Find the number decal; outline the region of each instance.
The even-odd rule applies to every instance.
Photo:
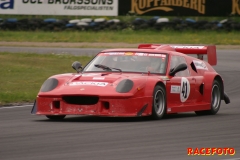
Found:
[[[190,93],[190,86],[189,82],[187,78],[183,77],[181,81],[181,87],[180,98],[181,102],[185,102],[188,98]]]

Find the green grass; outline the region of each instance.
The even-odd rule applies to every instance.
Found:
[[[227,32],[205,31],[196,32],[192,31],[186,31],[182,32],[174,31],[154,31],[150,30],[144,31],[140,31],[125,30],[121,31],[112,32],[114,31],[86,32],[73,31],[53,32],[49,32],[37,31],[33,32],[15,31],[0,31],[0,41],[17,42],[95,42],[112,43],[116,42],[137,43],[165,43],[198,44],[204,44],[227,45],[240,45],[240,32]]]
[[[68,73],[68,72],[75,73],[71,66],[74,61],[79,61],[83,64],[86,64],[92,57],[83,56],[59,55],[48,54],[44,55],[37,54],[31,53],[5,53],[7,52],[2,53],[0,52],[0,96],[0,106],[5,104],[12,103],[33,102],[43,82],[50,76],[55,74]]]

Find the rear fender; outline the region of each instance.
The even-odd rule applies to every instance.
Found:
[[[222,77],[219,75],[218,74],[215,78],[220,84],[221,86],[221,90],[222,88],[221,93],[221,100],[224,100],[226,104],[229,104],[230,103],[230,99],[227,94],[228,93],[225,93],[224,89],[224,85]]]
[[[208,102],[206,103],[211,103],[211,96],[213,81],[216,80],[220,83],[221,91],[221,99],[224,100],[224,88],[223,81],[220,75],[216,74],[218,73],[205,72],[204,75],[204,82],[203,80],[204,85],[203,96],[204,101]]]

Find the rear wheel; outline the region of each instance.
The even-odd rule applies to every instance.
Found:
[[[215,114],[219,111],[221,103],[221,90],[220,85],[218,81],[214,80],[212,87],[211,100],[211,108],[210,110],[202,111],[196,111],[195,113],[198,115],[203,115],[208,114],[213,115]]]
[[[60,120],[64,119],[66,115],[47,115],[45,116],[51,120]]]
[[[164,87],[157,85],[154,89],[153,95],[152,110],[152,118],[155,119],[159,119],[163,118],[166,112],[166,92],[164,88]]]

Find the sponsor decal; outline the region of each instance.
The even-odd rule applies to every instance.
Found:
[[[61,4],[65,5],[64,8],[64,10],[112,10],[115,8],[112,6],[108,6],[106,5],[111,5],[113,4],[113,0],[46,0],[48,1],[40,0],[21,0],[26,4],[45,4]]]
[[[170,93],[180,93],[180,91],[181,87],[179,86],[173,85],[172,84]]]
[[[42,4],[43,3],[42,0],[22,0],[23,3],[27,3],[36,4],[37,3],[38,4]],[[51,0],[48,0],[48,4],[49,2]],[[46,4],[46,1],[45,2]]]
[[[136,13],[140,15],[151,11],[166,11],[164,12],[174,11],[174,7],[178,7],[190,9],[195,10],[199,13],[201,14],[205,14],[205,4],[206,0],[132,0],[131,5],[131,11]]]
[[[148,56],[148,54],[146,53],[135,53],[136,56]]]
[[[94,15],[101,16],[117,16],[118,14],[118,0],[14,0],[0,0],[0,14],[5,13],[13,14],[44,15],[83,15],[96,16]],[[13,9],[10,11],[2,11],[7,9]],[[14,7],[15,9],[12,8]]]
[[[134,53],[132,52],[125,52],[125,55],[134,55]]]
[[[149,56],[151,56],[162,57],[166,55],[158,54],[149,54]]]
[[[180,94],[180,98],[181,102],[185,102],[188,98],[190,93],[190,84],[187,78],[183,77],[182,76],[181,83]]]
[[[166,55],[164,54],[155,54],[147,53],[135,52],[137,53],[131,52],[108,52],[104,53],[100,53],[99,55],[120,55],[135,56],[147,56],[156,57],[160,57],[164,59],[165,57],[166,59]]]
[[[122,52],[106,52],[108,53],[99,54],[102,55],[124,55],[126,53]]]
[[[41,3],[50,4],[58,4],[73,5],[71,4],[80,5],[112,5],[114,1],[112,0],[22,0],[22,2],[26,4],[27,3],[36,4],[34,3],[43,4]],[[3,1],[5,0],[1,0]]]
[[[193,62],[196,68],[199,69],[208,70],[208,69],[205,63],[202,61],[193,60]]]
[[[107,86],[108,83],[106,82],[94,82],[88,81],[85,81],[81,82],[73,82],[69,83],[69,86],[79,86],[83,85],[94,86],[98,86],[103,87]]]
[[[14,0],[0,0],[0,9],[13,9],[14,7]]]
[[[51,4],[88,4],[99,5],[97,4],[105,5],[109,5],[113,4],[113,0],[48,0],[48,3]]]
[[[152,56],[157,57],[161,57],[165,58],[167,56],[164,54],[158,54],[144,53],[140,53],[138,52],[134,54],[137,56],[150,56],[154,57]]]
[[[169,108],[168,107],[167,112],[171,112],[171,108]]]
[[[144,53],[135,53],[136,56],[145,56],[158,57],[166,57],[166,55],[164,54],[158,54]]]
[[[112,10],[115,9],[111,6],[72,6],[68,5],[70,6],[64,6],[64,10]]]
[[[86,77],[100,75],[95,73],[90,73],[88,74],[82,74],[83,77]]]
[[[170,46],[173,48],[186,49],[202,49],[206,46]]]
[[[187,148],[187,155],[192,156],[207,156],[216,155],[220,156],[224,155],[228,155],[232,156],[235,155],[236,152],[234,148]]]

